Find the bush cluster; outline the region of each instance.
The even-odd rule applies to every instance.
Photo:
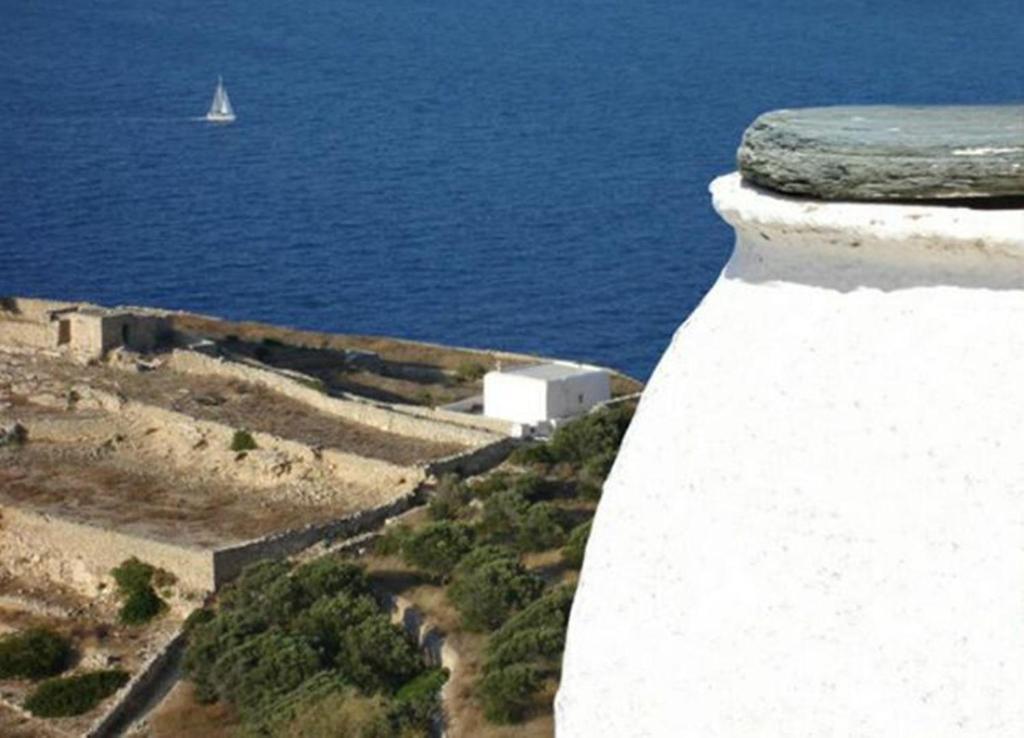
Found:
[[[400,550],[403,560],[422,571],[440,579],[446,577],[474,545],[474,531],[468,524],[446,521],[438,521],[429,523],[405,536],[400,545]]]
[[[170,574],[141,561],[135,557],[131,557],[111,571],[123,602],[119,614],[121,622],[130,625],[138,625],[148,622],[166,609],[166,603],[162,600],[153,587],[154,581],[166,581],[174,578]]]
[[[103,700],[121,688],[129,679],[129,675],[121,670],[108,670],[87,673],[66,677],[50,679],[41,683],[25,702],[25,708],[35,715],[41,717],[67,717],[87,713]]]
[[[454,569],[451,583],[448,589],[448,597],[461,615],[463,625],[467,630],[478,631],[494,630],[507,620],[510,615],[524,607],[539,596],[544,585],[541,579],[524,568],[515,553],[502,546],[484,545],[475,549],[465,556]]]
[[[558,676],[565,642],[566,627],[574,593],[570,587],[560,587],[548,592],[509,619],[488,641],[483,676],[477,686],[477,695],[489,720],[500,723],[516,722],[523,719],[547,680]]]
[[[457,476],[449,474],[442,477],[439,481],[427,504],[428,515],[435,520],[451,520],[456,519],[463,515],[472,496],[467,486],[461,482]]]
[[[462,626],[469,631],[490,632],[483,673],[475,692],[489,720],[500,723],[517,722],[528,715],[558,676],[573,589],[562,586],[545,592],[543,579],[524,567],[519,555],[562,547],[561,556],[567,567],[580,568],[592,524],[590,519],[571,527],[574,516],[592,509],[578,500],[597,500],[633,414],[632,406],[619,406],[599,411],[560,428],[548,443],[523,446],[511,457],[513,462],[529,470],[497,473],[466,483],[452,476],[441,479],[427,509],[433,521],[418,528],[397,527],[388,532],[377,544],[379,554],[396,554],[421,571],[447,583],[446,596],[461,615]]]
[[[595,412],[559,428],[548,443],[531,444],[520,448],[510,457],[514,463],[547,471],[560,466],[567,467],[575,478],[578,493],[581,497],[597,500],[600,496],[601,488],[610,470],[634,412],[634,406],[623,404]]]
[[[42,628],[35,628],[22,632],[0,636],[0,679],[29,679],[36,680],[57,675],[68,668],[72,653],[70,641],[64,637],[50,630]]]
[[[557,547],[564,541],[564,528],[560,511],[549,502],[532,503],[519,491],[513,487],[493,494],[485,500],[480,525],[481,529],[489,539],[510,544],[517,550],[522,552],[537,551]]]
[[[585,550],[590,533],[593,520],[589,520],[573,528],[562,550],[562,559],[569,566],[573,568],[578,569],[582,566]]]
[[[335,725],[332,718],[319,712],[328,707],[351,703],[337,725],[350,726],[346,735],[423,735],[438,708],[438,693],[419,695],[415,705],[402,696],[427,671],[421,657],[399,626],[392,624],[371,593],[362,567],[330,556],[295,567],[284,561],[261,562],[246,569],[238,579],[223,591],[217,613],[190,618],[184,667],[201,701],[225,701],[234,705],[247,725],[274,735],[320,735],[318,725]],[[382,716],[389,732],[375,733],[378,718],[364,720],[367,714]]]

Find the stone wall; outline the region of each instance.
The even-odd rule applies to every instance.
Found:
[[[250,431],[259,448],[248,453],[256,463],[240,466],[234,462],[237,454],[229,449],[236,429],[214,421],[200,420],[181,413],[133,401],[127,401],[105,392],[92,390],[104,407],[119,412],[123,418],[140,427],[156,427],[167,437],[174,438],[165,448],[167,454],[188,457],[178,460],[192,466],[214,466],[223,469],[225,464],[230,465],[232,478],[250,485],[266,486],[280,483],[280,478],[272,470],[276,463],[286,462],[296,474],[305,466],[321,467],[338,480],[377,490],[389,490],[394,494],[404,494],[415,488],[425,477],[422,468],[402,466],[333,449],[316,450],[305,444],[266,433]],[[194,449],[198,444],[204,447],[201,453]]]
[[[132,556],[174,573],[184,588],[199,592],[211,590],[215,582],[213,557],[210,551],[148,539],[58,517],[4,505],[0,509],[0,560],[19,569],[26,567],[38,568],[49,579],[66,583],[84,591],[93,592],[97,582],[109,576],[110,570]]]
[[[425,468],[427,474],[437,477],[449,473],[455,473],[465,477],[483,473],[500,464],[510,454],[517,444],[515,439],[506,438],[494,442],[488,445],[453,455],[428,463]]]
[[[41,323],[49,322],[49,316],[52,311],[67,309],[75,307],[76,303],[33,298],[12,297],[6,299],[4,305],[0,306],[0,316],[5,312],[12,313],[21,319]]]
[[[214,579],[217,587],[231,580],[247,566],[260,560],[290,556],[324,539],[346,538],[354,536],[381,525],[389,518],[399,514],[412,506],[416,498],[415,492],[411,492],[378,507],[358,512],[340,519],[320,524],[313,524],[300,529],[276,533],[245,543],[216,550],[213,554]]]
[[[0,345],[40,349],[51,349],[56,347],[57,339],[55,331],[57,326],[46,323],[38,323],[20,319],[6,319],[3,313],[0,313]]]
[[[118,691],[114,704],[90,726],[82,738],[106,738],[121,735],[144,710],[167,678],[184,651],[186,644],[186,639],[183,631],[179,631],[155,654],[140,667],[127,684]]]
[[[318,390],[303,385],[290,378],[271,370],[209,356],[193,351],[179,349],[174,351],[167,366],[183,373],[222,376],[261,385],[327,414],[356,422],[388,432],[423,439],[474,446],[492,442],[497,431],[473,425],[479,421],[479,426],[493,425],[495,429],[504,428],[509,424],[494,424],[475,416],[467,416],[412,406],[390,406],[329,396]]]

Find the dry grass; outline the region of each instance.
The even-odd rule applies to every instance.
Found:
[[[240,488],[186,474],[151,463],[145,469],[133,455],[125,464],[115,455],[97,455],[91,447],[37,442],[15,451],[0,448],[0,502],[26,507],[77,520],[100,523],[133,534],[173,540],[199,546],[221,545],[227,541],[248,539],[275,530],[284,530],[342,516],[356,507],[352,504],[319,506],[246,493]]]
[[[481,676],[487,639],[485,635],[460,632],[452,635],[452,644],[459,655],[459,668],[452,677],[446,709],[450,738],[549,738],[554,735],[554,723],[552,709],[554,686],[538,696],[533,715],[523,722],[513,725],[496,725],[487,721],[474,695],[475,684]]]
[[[155,738],[231,738],[240,722],[230,706],[220,703],[209,705],[196,701],[192,684],[186,680],[177,684],[150,717],[150,735]]]
[[[442,443],[390,433],[314,410],[310,406],[264,388],[231,379],[185,375],[167,369],[135,374],[95,368],[96,380],[105,380],[130,398],[176,411],[196,418],[215,421],[232,427],[264,432],[310,445],[327,447],[403,465],[444,457],[461,450],[462,445]]]
[[[172,317],[173,325],[179,330],[221,340],[233,335],[243,342],[261,343],[265,338],[293,347],[322,351],[326,354],[348,350],[373,352],[383,361],[400,367],[407,366],[454,372],[462,364],[469,362],[478,363],[489,369],[498,364],[498,353],[481,350],[448,347],[388,337],[333,334],[299,330],[253,322],[233,322],[187,314],[179,314]],[[457,386],[443,382],[407,382],[380,373],[360,372],[334,378],[337,388],[387,401],[421,402],[420,392],[429,390],[436,395],[435,402],[445,402],[471,395],[480,387],[478,382]],[[320,361],[309,356],[299,357],[293,354],[282,359],[299,371],[309,371],[331,384],[332,376],[324,376],[324,371],[337,366],[339,358],[326,355]],[[616,373],[611,377],[612,395],[617,397],[642,391],[643,384],[625,375]],[[501,355],[501,363],[505,366],[524,365],[545,360],[541,357]]]

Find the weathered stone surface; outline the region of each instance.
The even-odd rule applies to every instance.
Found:
[[[890,200],[1024,196],[1024,106],[891,107],[879,106],[812,108],[774,111],[759,116],[745,132],[738,154],[738,168],[746,181],[772,190],[830,200]]]

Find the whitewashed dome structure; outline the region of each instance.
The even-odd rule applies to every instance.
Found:
[[[1021,738],[1024,729],[1024,107],[984,108],[849,108],[783,111],[763,116],[747,131],[740,154],[740,173],[719,178],[710,186],[716,210],[736,232],[735,251],[712,290],[677,333],[653,375],[608,482],[594,526],[571,619],[557,711],[557,738]]]

